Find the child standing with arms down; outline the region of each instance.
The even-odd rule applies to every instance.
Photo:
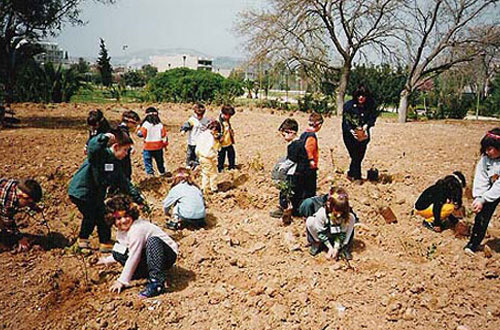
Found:
[[[153,160],[154,158],[160,175],[165,175],[166,171],[164,166],[163,149],[166,149],[168,145],[167,131],[161,122],[157,109],[153,107],[146,108],[146,117],[137,132],[138,136],[144,139],[143,158],[146,172],[148,176],[154,176]]]
[[[235,150],[233,146],[235,142],[234,137],[234,132],[230,123],[230,119],[235,113],[235,108],[229,105],[223,105],[219,117],[219,121],[221,128],[221,148],[218,154],[218,171],[222,172],[224,168],[225,158],[227,153],[229,164],[227,169],[231,170],[236,168],[235,163]]]
[[[500,201],[500,180],[497,179],[500,177],[500,128],[496,128],[488,131],[481,141],[481,147],[480,151],[482,156],[477,165],[476,168],[473,186],[473,194],[474,200],[472,204],[472,210],[476,213],[475,220],[470,239],[464,249],[466,253],[473,254],[478,250],[481,243],[485,236],[489,222],[496,208]]]
[[[101,252],[109,252],[112,247],[110,227],[104,222],[105,210],[104,202],[108,186],[116,187],[122,192],[130,194],[137,203],[142,203],[143,199],[124,174],[120,162],[126,157],[133,142],[127,134],[119,129],[113,129],[112,133],[100,134],[89,141],[87,158],[73,177],[69,185],[68,193],[71,200],[82,214],[83,218],[78,240],[78,247],[85,249],[90,248],[89,238],[96,226],[97,226]]]
[[[329,193],[327,202],[314,215],[307,218],[306,223],[307,238],[310,245],[310,254],[314,256],[318,254],[324,246],[328,249],[327,258],[331,259],[335,259],[339,257],[339,252],[343,252],[345,259],[352,259],[351,253],[354,231],[354,225],[356,221],[356,217],[351,211],[349,204],[347,192],[342,188],[336,187],[332,187]]]
[[[202,192],[196,184],[188,169],[180,167],[175,171],[172,186],[167,196],[163,202],[163,207],[165,214],[169,214],[171,208],[173,207],[173,220],[168,222],[167,225],[170,229],[176,230],[188,226],[202,227],[206,224],[205,219],[206,214],[204,201]]]
[[[39,183],[32,179],[28,179],[20,181],[12,179],[0,178],[0,243],[8,248],[12,248],[17,243],[19,251],[24,251],[30,249],[30,243],[28,239],[20,233],[15,221],[14,215],[21,209],[27,207],[33,210],[38,210],[36,204],[42,199],[42,189]]]
[[[118,127],[130,136],[130,131],[135,130],[140,122],[140,118],[138,114],[132,110],[128,110],[123,113],[121,122]],[[134,150],[132,146],[129,151],[127,155],[122,161],[122,168],[125,175],[131,181],[132,169],[131,158],[131,154]]]
[[[196,146],[196,141],[199,136],[202,132],[208,125],[210,121],[204,115],[206,110],[204,105],[200,103],[196,103],[193,108],[194,114],[189,118],[187,122],[182,125],[181,130],[182,134],[188,132],[187,150],[186,163],[186,167],[193,169],[200,164],[196,156],[195,150]]]
[[[220,123],[214,120],[208,126],[207,130],[200,134],[197,143],[195,151],[200,163],[202,180],[202,187],[203,192],[206,192],[209,186],[212,193],[217,191],[216,179],[217,177],[217,154],[220,149],[220,143],[221,127]]]
[[[110,291],[120,293],[122,289],[130,285],[130,280],[147,277],[148,281],[146,288],[139,293],[139,297],[148,298],[156,296],[165,292],[166,273],[174,264],[178,255],[178,244],[160,228],[148,221],[139,218],[139,210],[129,197],[120,195],[114,197],[106,203],[108,213],[118,230],[116,235],[118,243],[114,246],[112,255],[99,260],[99,264],[109,264],[117,261],[124,266],[121,276],[110,286]]]
[[[290,157],[291,160],[297,162],[297,167],[295,172],[297,189],[295,198],[297,199],[295,203],[297,212],[302,201],[307,198],[315,196],[317,188],[317,177],[319,154],[318,140],[316,134],[321,129],[323,122],[323,118],[321,114],[317,113],[312,113],[309,118],[308,122],[308,126],[305,131],[300,137],[301,144],[300,148],[296,148]]]

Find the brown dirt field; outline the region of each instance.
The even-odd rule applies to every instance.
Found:
[[[267,213],[276,206],[278,192],[271,184],[270,171],[274,163],[285,151],[285,145],[276,129],[287,114],[266,110],[241,108],[232,120],[236,135],[237,162],[242,166],[239,171],[223,174],[219,178],[226,191],[207,197],[209,227],[199,230],[168,231],[180,246],[180,256],[176,265],[170,272],[168,293],[142,302],[135,298],[144,281],[118,295],[108,292],[108,287],[122,269],[117,266],[106,268],[94,266],[97,256],[83,257],[74,256],[57,247],[47,250],[36,248],[24,253],[3,252],[0,256],[0,329],[330,329],[500,329],[500,253],[500,226],[496,215],[492,220],[486,242],[492,247],[493,255],[488,259],[482,251],[470,258],[461,251],[467,239],[458,237],[450,229],[438,234],[422,228],[420,219],[410,214],[413,203],[423,189],[454,170],[463,170],[470,182],[478,155],[479,141],[486,130],[499,124],[490,122],[438,121],[399,124],[384,119],[377,122],[364,164],[364,174],[371,164],[394,179],[392,183],[356,185],[347,181],[343,175],[333,170],[348,167],[348,156],[341,138],[340,117],[328,118],[319,134],[320,152],[319,192],[325,192],[332,182],[345,187],[349,192],[353,207],[366,227],[357,229],[352,269],[343,261],[327,261],[324,253],[314,258],[307,254],[304,219],[295,218],[290,226],[285,227]],[[38,179],[44,187],[47,219],[53,232],[52,242],[64,245],[64,238],[73,242],[80,225],[80,215],[66,195],[68,182],[84,159],[83,146],[87,136],[85,117],[92,106],[77,104],[55,105],[18,104],[13,107],[22,121],[21,128],[0,130],[0,176],[21,178],[30,176]],[[184,164],[186,140],[177,130],[190,114],[188,105],[160,104],[162,120],[168,125],[170,141],[166,161],[169,171]],[[161,203],[169,188],[168,178],[146,180],[141,157],[141,143],[136,137],[138,152],[133,156],[134,178],[155,208],[151,220],[163,227],[165,218],[161,213]],[[23,232],[43,237],[47,229],[37,221],[20,214],[18,221]],[[104,106],[105,115],[115,123],[125,108],[143,111],[147,105],[117,105]],[[388,225],[378,213],[378,207],[391,206],[398,219],[398,223]],[[306,113],[293,113],[303,129],[307,121]],[[214,118],[218,113],[212,107],[208,114]],[[465,221],[472,222],[474,217],[468,212]],[[469,208],[472,200],[463,202]],[[91,242],[97,247],[95,236]]]

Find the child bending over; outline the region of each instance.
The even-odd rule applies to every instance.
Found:
[[[15,221],[14,216],[23,208],[28,207],[33,210],[38,210],[36,204],[42,199],[42,189],[39,183],[32,179],[28,179],[20,181],[12,179],[0,178],[0,234],[1,243],[5,243],[6,247],[10,248],[16,244],[19,244],[18,251],[27,251],[30,247],[30,241],[20,233]]]
[[[178,245],[162,229],[146,220],[140,219],[138,206],[127,196],[119,195],[114,197],[106,203],[108,218],[113,221],[118,230],[116,237],[118,242],[113,249],[112,255],[99,259],[99,264],[109,264],[117,261],[124,266],[121,275],[110,287],[110,291],[120,293],[122,289],[130,285],[131,280],[145,277],[149,280],[145,288],[139,293],[140,297],[147,298],[156,296],[165,292],[166,273],[174,264],[178,255]]]
[[[473,254],[478,250],[482,240],[484,239],[489,222],[496,208],[500,201],[500,182],[498,179],[500,176],[500,128],[496,128],[486,133],[487,134],[482,138],[480,151],[482,156],[476,167],[473,188],[473,194],[474,200],[472,204],[472,209],[476,214],[472,234],[468,243],[464,248],[466,253]]]
[[[195,151],[197,138],[199,137],[203,130],[205,130],[209,123],[210,122],[208,118],[204,117],[205,111],[205,106],[200,103],[196,103],[193,108],[194,114],[189,118],[187,122],[182,125],[181,130],[183,134],[189,131],[188,136],[187,147],[186,166],[192,169],[196,168],[199,164]]]
[[[163,206],[165,214],[169,214],[171,208],[173,207],[173,220],[166,223],[168,228],[176,230],[188,226],[202,227],[206,224],[205,219],[206,213],[205,208],[205,204],[202,192],[196,184],[188,169],[180,167],[175,171],[172,186],[167,196],[163,202]]]
[[[217,154],[220,149],[220,141],[221,127],[220,123],[216,121],[212,121],[208,126],[207,130],[200,135],[197,141],[196,150],[196,154],[200,162],[202,181],[202,185],[201,189],[205,192],[209,186],[212,193],[217,191],[216,179],[217,177]]]
[[[347,192],[342,188],[332,187],[329,193],[328,199],[324,206],[319,209],[314,215],[307,218],[306,223],[307,240],[311,244],[309,253],[314,256],[318,254],[325,247],[328,249],[327,258],[332,259],[337,259],[341,251],[346,259],[352,259],[351,251],[352,247],[356,217],[350,210]]]
[[[160,175],[164,175],[166,174],[163,155],[163,149],[168,147],[168,143],[167,132],[159,117],[158,110],[153,107],[146,108],[146,116],[137,132],[138,136],[144,138],[143,158],[145,169],[148,176],[154,176],[153,160],[154,158]]]
[[[126,157],[133,142],[127,134],[119,129],[113,129],[112,133],[100,134],[89,141],[87,158],[73,177],[69,185],[68,193],[71,200],[82,214],[83,218],[78,241],[78,246],[83,249],[90,248],[89,238],[97,225],[101,252],[109,252],[112,247],[110,227],[104,222],[105,208],[104,202],[108,186],[116,187],[123,193],[130,194],[137,203],[142,203],[143,199],[124,174],[120,162]]]
[[[451,215],[454,210],[462,206],[462,191],[466,184],[465,176],[460,171],[456,171],[451,175],[449,175],[439,180],[433,185],[424,190],[415,203],[416,214],[424,217],[423,224],[427,228],[437,232],[441,232],[443,228],[443,224],[442,220],[449,218],[451,226],[457,223],[457,219]]]

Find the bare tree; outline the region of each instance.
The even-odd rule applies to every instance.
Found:
[[[484,24],[487,19],[487,12],[498,0],[407,0],[400,14],[406,23],[403,41],[404,46],[403,51],[408,68],[408,77],[404,87],[400,94],[399,111],[399,122],[406,122],[409,95],[420,87],[426,80],[446,71],[460,63],[470,61],[483,52],[482,41],[478,36],[467,32],[473,27]],[[465,52],[456,50],[467,46],[469,51]]]
[[[266,58],[277,61],[286,62],[293,62],[305,69],[314,72],[331,72],[340,66],[341,74],[340,82],[337,91],[337,113],[341,112],[352,65],[356,56],[363,56],[363,51],[374,50],[385,56],[391,53],[388,41],[390,37],[396,37],[398,21],[396,17],[397,9],[403,0],[269,0],[269,8],[260,11],[252,10],[241,13],[236,26],[236,32],[242,36],[247,37],[246,48],[254,59]],[[339,58],[341,63],[336,66],[334,60]]]

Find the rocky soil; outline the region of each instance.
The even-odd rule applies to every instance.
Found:
[[[277,192],[270,179],[271,167],[287,148],[276,129],[287,115],[293,115],[304,129],[308,115],[247,108],[238,109],[233,121],[237,142],[236,147],[239,169],[219,176],[221,192],[207,197],[208,227],[198,230],[168,231],[180,246],[180,258],[169,274],[169,292],[154,299],[140,300],[136,297],[144,281],[118,295],[109,292],[108,288],[121,270],[119,266],[105,267],[96,266],[97,252],[90,256],[75,255],[63,248],[75,241],[82,218],[66,194],[69,181],[84,159],[83,148],[87,135],[85,118],[92,105],[73,104],[57,105],[18,104],[13,107],[23,124],[18,128],[0,130],[0,177],[34,177],[42,183],[45,193],[46,216],[52,233],[48,236],[40,215],[17,217],[21,230],[34,236],[39,244],[27,253],[4,252],[0,254],[0,329],[315,329],[459,329],[500,329],[500,227],[498,216],[494,216],[485,241],[490,249],[470,258],[461,251],[467,240],[450,229],[438,234],[423,228],[420,219],[411,214],[412,204],[424,188],[455,170],[463,171],[470,182],[478,156],[479,141],[486,130],[500,124],[493,122],[435,121],[400,124],[382,118],[377,122],[363,167],[376,166],[385,177],[385,183],[350,184],[343,175],[349,160],[341,138],[339,117],[327,118],[319,134],[320,152],[319,192],[325,192],[332,183],[343,186],[348,190],[352,204],[364,225],[357,228],[353,261],[328,261],[323,253],[314,258],[309,255],[306,245],[304,219],[294,218],[291,225],[285,226],[267,215],[277,204]],[[170,171],[184,163],[187,138],[179,133],[180,125],[191,115],[188,105],[160,104],[161,116],[169,131],[170,144],[165,160]],[[171,185],[167,177],[146,179],[141,157],[142,144],[137,137],[133,179],[142,189],[153,208],[150,220],[164,227],[161,203]],[[115,104],[102,106],[106,116],[116,123],[124,109],[133,109],[143,114],[146,104],[126,105]],[[379,213],[381,206],[389,206],[397,216],[397,223],[387,224]],[[473,223],[469,200],[465,199],[466,210],[464,222]],[[208,116],[217,117],[217,110],[211,107]],[[95,236],[91,243],[97,247]]]

